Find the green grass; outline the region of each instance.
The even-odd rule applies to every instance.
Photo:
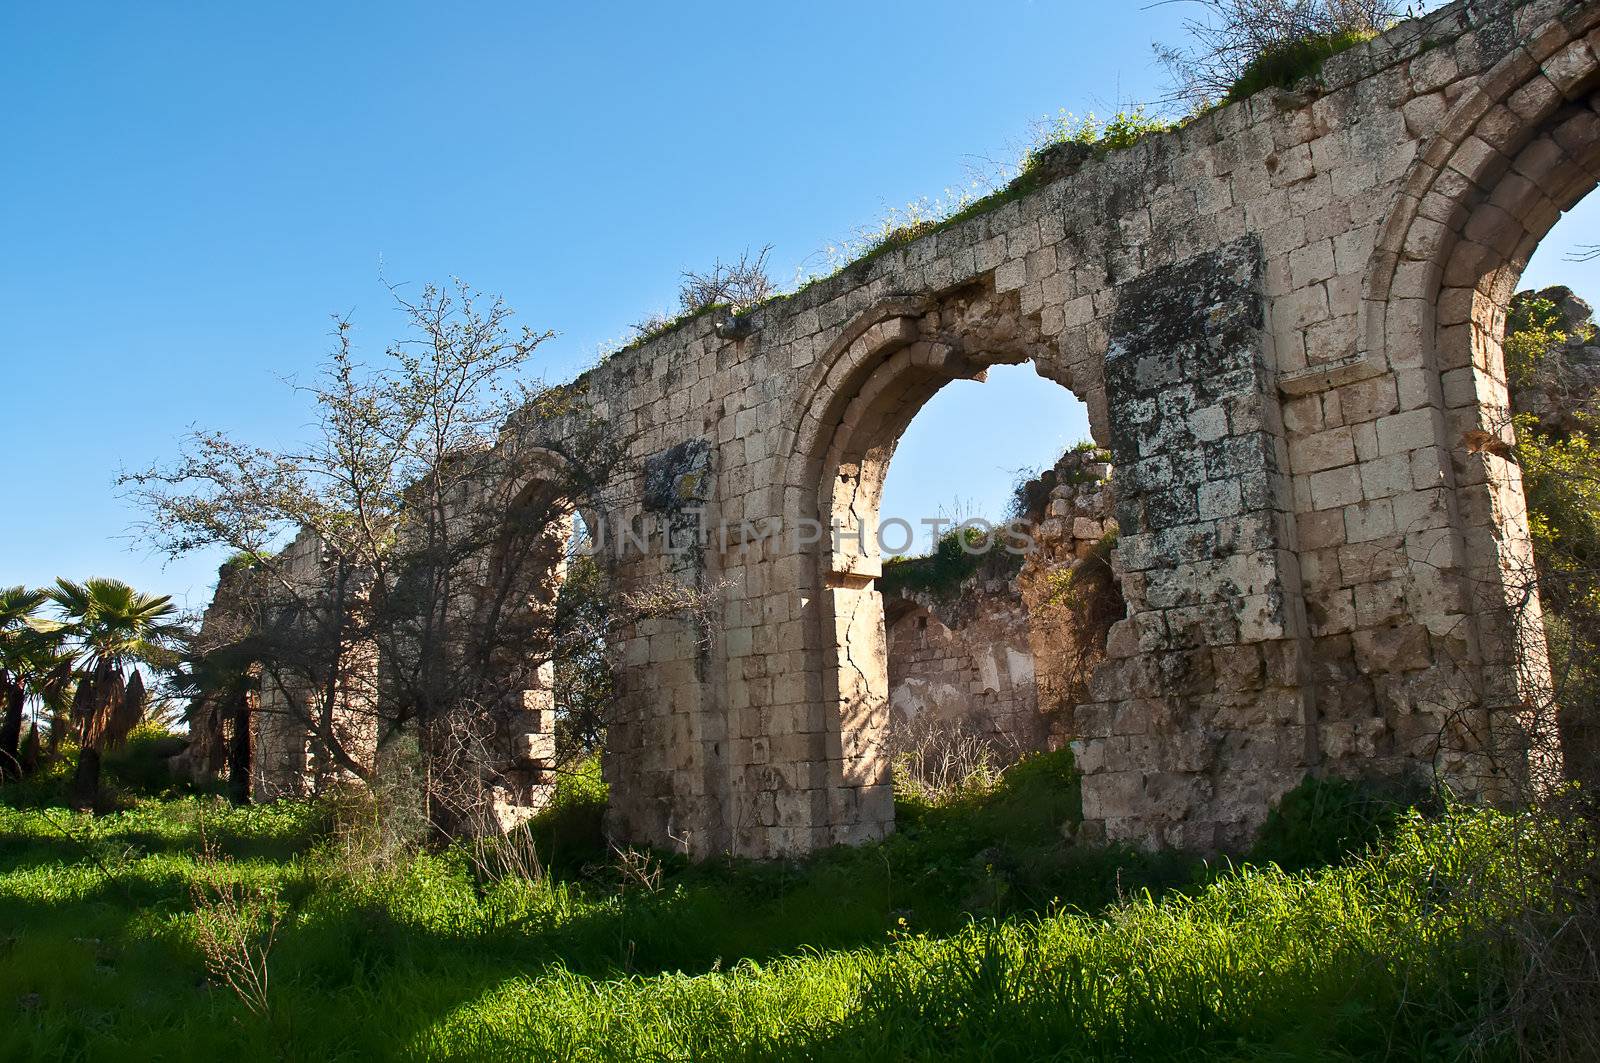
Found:
[[[351,870],[327,841],[327,809],[304,803],[232,810],[209,796],[147,800],[98,820],[49,809],[0,808],[0,1059],[581,1059],[820,1058],[1292,1059],[1435,1058],[1457,1046],[1473,1015],[1485,962],[1471,933],[1494,891],[1458,889],[1462,868],[1497,868],[1510,819],[1481,811],[1401,820],[1374,855],[1303,873],[1205,866],[1188,859],[1071,846],[1062,839],[1079,815],[1076,774],[1066,753],[1025,759],[990,790],[939,804],[901,804],[899,834],[878,845],[830,851],[798,864],[664,860],[660,889],[628,888],[592,838],[601,791],[591,773],[579,776],[538,829],[555,872],[546,882],[478,880],[458,851],[416,855],[385,871]],[[252,884],[284,913],[270,960],[269,1015],[254,1015],[205,972],[190,893],[202,837],[230,858],[221,873]]]

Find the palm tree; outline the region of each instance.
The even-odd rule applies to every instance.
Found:
[[[71,659],[61,652],[62,625],[37,614],[49,597],[46,591],[15,586],[0,589],[0,777],[21,774],[19,747],[25,705],[31,695],[48,702],[59,702],[71,680]]]
[[[63,630],[46,634],[36,643],[26,690],[36,706],[28,737],[21,756],[23,773],[29,774],[39,763],[39,724],[42,713],[49,720],[52,757],[66,728],[77,679],[75,669],[76,653],[66,644],[64,625]]]
[[[67,622],[77,653],[77,684],[70,711],[80,749],[73,787],[74,806],[91,810],[99,797],[102,754],[124,741],[144,717],[147,698],[145,683],[138,664],[164,670],[176,664],[184,629],[171,619],[178,611],[169,596],[147,596],[118,580],[93,578],[81,584],[60,578],[49,594]]]
[[[198,761],[209,772],[222,768],[227,775],[229,800],[236,805],[248,804],[250,792],[250,736],[253,695],[259,684],[259,669],[250,639],[200,652],[191,647],[169,685],[176,694],[190,698],[188,717],[191,747]]]

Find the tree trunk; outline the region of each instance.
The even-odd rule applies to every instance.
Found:
[[[250,775],[251,763],[251,716],[250,693],[246,690],[241,690],[236,694],[232,709],[231,732],[227,753],[228,795],[230,802],[235,805],[249,804],[251,787]]]
[[[4,709],[3,720],[0,720],[0,778],[20,776],[20,762],[18,758],[26,691],[19,686],[8,683],[3,687]]]
[[[35,718],[29,729],[27,737],[21,744],[20,759],[22,776],[31,776],[38,768],[41,753],[38,724]]]
[[[102,756],[100,750],[87,747],[81,749],[74,777],[72,791],[72,807],[80,811],[93,811],[99,798]]]

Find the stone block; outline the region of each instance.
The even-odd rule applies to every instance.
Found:
[[[1419,624],[1392,624],[1377,628],[1360,629],[1353,633],[1356,665],[1365,673],[1386,673],[1412,671],[1427,668],[1432,664],[1431,638],[1426,627]]]
[[[1240,485],[1233,481],[1213,481],[1201,485],[1196,493],[1199,519],[1210,520],[1234,516],[1243,510]]]
[[[1436,446],[1440,440],[1439,425],[1436,412],[1430,409],[1421,409],[1403,412],[1380,418],[1376,425],[1379,456],[1404,453],[1414,450]]]
[[[1394,505],[1389,499],[1376,499],[1346,506],[1344,510],[1347,541],[1352,544],[1365,543],[1394,536],[1396,529]]]
[[[1312,504],[1318,510],[1330,510],[1358,503],[1363,497],[1360,468],[1352,464],[1340,468],[1327,470],[1313,474],[1309,481]]]
[[[1297,474],[1307,474],[1351,464],[1357,460],[1350,428],[1341,426],[1288,441],[1291,470]]]

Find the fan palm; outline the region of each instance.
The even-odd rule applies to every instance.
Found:
[[[229,799],[236,804],[248,804],[249,796],[251,694],[258,682],[251,642],[235,642],[203,652],[189,651],[169,684],[174,693],[190,698],[188,719],[191,748],[197,751],[197,760],[210,772],[226,767]]]
[[[30,696],[37,696],[47,703],[59,703],[70,683],[71,659],[62,652],[62,625],[39,615],[39,610],[49,598],[48,592],[16,586],[0,589],[0,711],[0,776],[20,774],[19,745],[25,704]]]
[[[77,683],[71,706],[71,717],[81,750],[74,780],[74,803],[81,808],[92,808],[99,795],[102,752],[123,742],[145,716],[147,692],[139,664],[163,670],[175,665],[184,629],[172,619],[178,613],[169,596],[149,596],[118,580],[97,578],[78,583],[61,578],[49,594],[67,622],[77,651]]]

